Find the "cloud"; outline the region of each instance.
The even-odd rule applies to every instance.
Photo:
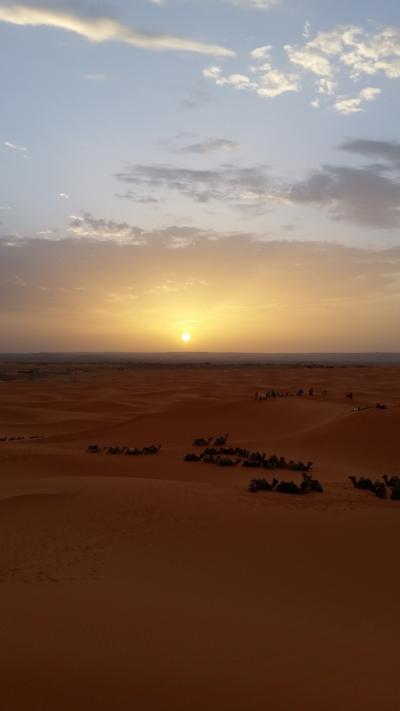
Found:
[[[174,192],[200,203],[206,203],[214,200],[234,203],[266,200],[268,195],[270,199],[273,190],[270,178],[266,175],[266,166],[258,166],[247,168],[243,168],[228,164],[215,169],[191,169],[168,165],[135,165],[128,166],[126,170],[115,175],[118,181],[129,185],[132,192],[129,198],[135,201],[142,202],[144,198],[150,196],[154,199],[155,190],[158,196],[167,195]]]
[[[35,27],[44,26],[51,27],[75,33],[90,41],[98,43],[116,41],[149,50],[170,50],[190,52],[225,57],[234,56],[234,52],[222,46],[200,42],[193,39],[160,34],[140,32],[109,17],[84,17],[69,11],[20,4],[12,5],[0,3],[0,21],[20,26],[31,26]]]
[[[254,48],[250,53],[250,57],[255,63],[245,70],[229,74],[223,71],[219,65],[211,65],[203,70],[203,76],[213,81],[218,86],[230,85],[235,89],[253,91],[261,97],[273,98],[287,92],[299,92],[302,86],[302,77],[308,74],[313,77],[317,94],[311,102],[312,107],[318,108],[324,104],[345,116],[363,110],[363,104],[375,100],[382,90],[377,87],[366,86],[361,88],[356,97],[340,94],[342,81],[356,81],[380,74],[390,79],[400,78],[400,28],[392,27],[385,27],[371,33],[360,27],[349,25],[337,25],[327,31],[318,32],[312,37],[310,24],[308,20],[304,26],[303,36],[306,41],[300,45],[285,44],[283,48],[291,65],[296,67],[297,73],[287,71],[287,67],[276,67],[271,62],[272,45],[264,45]]]
[[[184,248],[195,243],[199,240],[203,242],[209,240],[213,242],[216,238],[216,232],[209,230],[203,230],[186,226],[175,226],[159,230],[145,230],[129,223],[96,218],[88,212],[84,212],[79,215],[71,215],[68,228],[68,233],[76,238],[82,239],[96,243],[114,243],[121,246],[142,247],[149,246],[170,249]]]
[[[300,89],[300,81],[298,75],[283,72],[273,67],[269,62],[265,62],[264,59],[269,56],[270,46],[259,47],[252,51],[250,55],[252,59],[261,62],[254,65],[250,66],[249,70],[252,75],[251,79],[248,75],[240,74],[236,74],[224,75],[220,66],[213,65],[203,70],[203,76],[214,81],[216,85],[221,86],[229,85],[238,90],[247,90],[256,92],[260,97],[267,98],[274,98],[288,92],[298,92]]]
[[[360,168],[356,168],[345,166],[325,166],[305,180],[293,184],[288,192],[288,198],[291,202],[300,204],[327,208],[332,218],[338,220],[345,220],[358,225],[386,229],[392,229],[400,227],[400,180],[386,177],[379,166],[368,166]]]
[[[367,87],[362,90],[359,93],[356,97],[340,97],[334,102],[334,107],[338,112],[346,115],[358,112],[363,111],[363,103],[374,101],[381,94],[381,89],[372,87]]]
[[[119,199],[131,201],[140,204],[150,204],[157,205],[160,201],[156,198],[150,195],[145,196],[137,194],[132,190],[128,190],[124,193],[116,193],[115,196]]]
[[[62,192],[58,194],[58,196],[60,199],[69,200],[70,198],[69,194],[65,193],[66,192]]]
[[[144,165],[139,164],[128,165],[125,170],[115,175],[118,181],[128,186],[128,192],[122,196],[135,202],[151,202],[168,200],[174,193],[198,203],[222,202],[247,214],[262,215],[272,208],[282,205],[301,205],[326,211],[332,220],[339,220],[376,229],[394,229],[400,227],[400,145],[396,142],[355,139],[339,145],[339,150],[381,161],[357,167],[350,165],[324,165],[309,176],[295,182],[285,181],[272,174],[266,165],[250,166],[245,168],[226,163],[214,169],[191,169],[178,166],[154,164]]]
[[[271,45],[264,45],[266,46],[261,46],[254,49],[250,52],[250,57],[254,60],[258,61],[259,60],[264,60],[269,59],[272,47]]]
[[[361,156],[369,158],[377,158],[392,163],[400,169],[400,143],[393,141],[389,141],[365,139],[354,139],[345,142],[338,146],[339,150],[349,152]]]
[[[331,78],[334,74],[333,68],[329,60],[324,56],[313,49],[309,45],[304,48],[298,49],[286,44],[284,47],[291,62],[302,68],[303,70],[311,72],[321,77]]]
[[[18,152],[27,153],[28,150],[27,147],[22,146],[8,141],[6,141],[2,143],[7,149],[13,150]]]
[[[211,138],[202,142],[194,143],[185,146],[177,150],[178,153],[184,153],[205,154],[216,151],[231,151],[238,148],[238,144],[236,142],[222,138]]]
[[[309,39],[309,38],[311,35],[311,25],[310,21],[306,20],[304,24],[303,32],[302,35],[305,39]]]
[[[98,241],[114,241],[121,244],[134,244],[138,245],[143,243],[143,236],[142,230],[125,222],[119,223],[111,220],[97,219],[93,217],[90,213],[85,213],[77,216],[71,215],[68,230],[69,233],[79,238],[87,238],[94,239]]]
[[[306,35],[307,42],[302,46],[285,45],[285,49],[291,62],[305,71],[320,77],[332,80],[343,72],[350,79],[354,81],[381,74],[390,79],[400,78],[400,29],[396,27],[385,27],[372,34],[360,27],[352,25],[337,25],[330,30],[319,32],[310,40],[309,25]],[[359,110],[359,105],[355,104],[344,105],[343,113],[350,113]],[[364,99],[368,100],[366,93]],[[368,91],[368,87],[362,91]]]

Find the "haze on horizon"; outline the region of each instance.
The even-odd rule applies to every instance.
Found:
[[[134,3],[75,0],[57,2],[0,0],[0,35],[3,102],[0,123],[0,352],[41,351],[238,351],[245,352],[400,351],[400,147],[398,132],[400,69],[400,9],[397,0],[337,0],[138,0]]]

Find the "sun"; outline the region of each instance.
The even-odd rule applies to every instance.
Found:
[[[181,340],[185,343],[186,343],[190,342],[191,338],[191,337],[190,333],[186,332],[183,332],[181,336]]]

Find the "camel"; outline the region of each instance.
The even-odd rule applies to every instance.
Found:
[[[394,500],[400,501],[400,486],[393,488],[391,494],[391,499]]]
[[[219,451],[220,454],[231,456],[235,455],[235,448],[231,447],[221,447]]]
[[[300,487],[292,481],[290,482],[282,481],[275,487],[275,491],[279,493],[298,495],[302,494],[302,491]]]
[[[379,498],[386,498],[386,488],[384,483],[380,482],[376,482],[375,489],[375,495]]]
[[[357,488],[367,490],[372,490],[373,488],[372,480],[369,478],[361,477],[357,480],[355,476],[349,476],[349,478],[352,482],[354,487]]]
[[[217,464],[220,458],[219,455],[215,456],[211,455],[205,455],[204,457],[203,455],[202,461],[207,464]]]
[[[235,448],[235,455],[244,458],[248,458],[250,453],[249,450],[242,448],[237,448],[239,447]]]
[[[214,441],[215,446],[221,446],[225,445],[229,436],[228,432],[227,434],[216,437]]]
[[[237,465],[240,461],[240,459],[236,459],[234,460],[226,457],[224,458],[220,458],[217,462],[217,466],[222,467],[228,467],[237,466]]]
[[[161,447],[161,444],[157,444],[159,445],[151,445],[147,447],[144,447],[142,451],[142,454],[147,455],[152,455],[156,454],[160,451]]]
[[[370,478],[366,478],[362,476],[358,479],[354,476],[349,476],[349,478],[352,482],[354,487],[360,489],[369,491],[374,494],[379,498],[386,498],[386,488],[384,483],[377,481],[373,482]]]
[[[323,488],[321,484],[320,484],[318,480],[314,479],[310,475],[303,472],[303,479],[302,483],[300,487],[301,489],[301,493],[306,494],[314,492],[317,493],[323,493]]]
[[[207,438],[209,439],[199,438],[195,439],[192,444],[194,446],[208,446],[211,442],[213,438],[211,437]]]
[[[247,459],[242,462],[242,466],[248,468],[260,468],[261,466],[261,462],[253,459]]]
[[[383,475],[382,478],[387,486],[392,487],[396,487],[394,488],[400,487],[400,477],[398,476],[392,476],[388,479],[387,475]]]
[[[190,454],[186,454],[184,458],[184,461],[192,462],[196,462],[201,460],[203,455],[197,455],[194,453],[188,453]]]
[[[96,444],[90,444],[87,449],[86,451],[89,453],[93,453],[96,454],[101,452],[101,448]]]
[[[249,486],[249,492],[255,493],[258,491],[273,491],[278,483],[278,480],[274,478],[271,484],[265,479],[251,479]]]

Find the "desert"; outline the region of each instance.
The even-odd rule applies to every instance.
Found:
[[[0,711],[399,711],[400,585],[400,169],[400,1],[367,0],[0,0],[1,93],[0,135]]]
[[[348,476],[377,478],[399,474],[400,374],[398,365],[332,367],[120,365],[112,364],[36,364],[32,369],[8,362],[1,365],[0,400],[0,519],[2,546],[0,569],[2,604],[2,700],[6,711],[65,709],[221,709],[243,711],[268,707],[279,710],[396,709],[400,701],[397,668],[398,635],[400,502],[354,488]],[[321,482],[324,492],[301,496],[249,490],[249,481],[260,472],[240,465],[226,467],[183,461],[196,439],[227,434],[233,446],[312,463],[312,474]],[[121,456],[86,451],[92,445],[140,447],[162,444],[152,456]],[[255,392],[297,393],[302,388],[304,395],[256,399]],[[301,472],[281,471],[278,478],[301,482]]]

